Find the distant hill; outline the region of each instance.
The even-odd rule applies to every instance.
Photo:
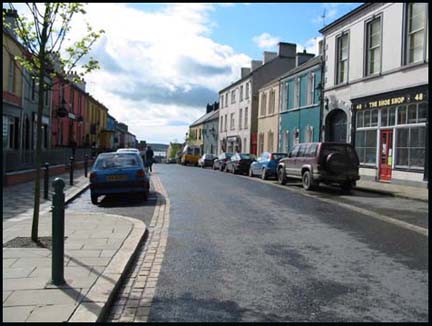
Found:
[[[169,145],[167,144],[150,143],[146,144],[149,145],[152,147],[153,151],[162,152],[166,152],[166,149],[167,151]]]

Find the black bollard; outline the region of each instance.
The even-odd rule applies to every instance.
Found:
[[[48,199],[49,183],[49,163],[47,162],[45,162],[44,167],[45,167],[44,176],[44,199]]]
[[[85,176],[87,179],[88,167],[88,154],[85,155],[84,166],[84,170]]]
[[[55,285],[61,285],[65,284],[64,275],[64,235],[65,231],[64,224],[64,206],[65,196],[63,191],[65,186],[65,182],[60,178],[56,178],[52,184],[54,188],[54,192],[53,197],[52,204],[52,283]]]
[[[70,184],[72,187],[73,183],[73,164],[74,158],[72,155],[70,158]]]

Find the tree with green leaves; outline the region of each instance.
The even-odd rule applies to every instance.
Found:
[[[24,3],[28,12],[28,16],[21,14],[15,18],[14,24],[9,24],[5,18],[5,13],[3,13],[3,27],[13,31],[26,50],[28,54],[14,58],[36,81],[38,92],[37,128],[35,157],[36,169],[33,218],[31,236],[34,242],[38,242],[38,234],[40,198],[41,155],[42,139],[42,117],[44,105],[44,97],[54,84],[48,81],[60,75],[69,76],[75,68],[81,67],[81,71],[73,77],[75,83],[86,74],[99,68],[98,61],[90,57],[87,63],[79,64],[89,53],[93,45],[101,36],[104,32],[103,30],[95,31],[87,22],[87,31],[83,37],[72,44],[65,45],[69,40],[72,18],[79,14],[86,15],[85,5],[81,3]],[[14,5],[10,3],[10,9],[15,10]]]

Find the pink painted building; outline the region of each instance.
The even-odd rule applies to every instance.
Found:
[[[85,135],[85,119],[87,107],[87,97],[88,95],[85,91],[85,82],[77,84],[63,78],[56,78],[54,82],[53,94],[52,125],[52,143],[53,147],[66,147],[71,146],[75,141],[78,148],[90,145],[86,142]],[[64,107],[67,112],[62,112],[60,108]]]

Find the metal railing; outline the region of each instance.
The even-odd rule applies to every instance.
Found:
[[[35,150],[24,150],[20,151],[14,150],[3,150],[3,165],[6,172],[10,172],[31,169],[35,169]],[[43,150],[41,154],[41,167],[46,161],[51,165],[57,165],[64,164],[68,166],[70,165],[70,157],[72,156],[72,152],[71,148],[57,148],[53,149]],[[80,161],[84,161],[86,154],[91,158],[92,150],[89,148],[77,148],[75,151],[75,162]]]

